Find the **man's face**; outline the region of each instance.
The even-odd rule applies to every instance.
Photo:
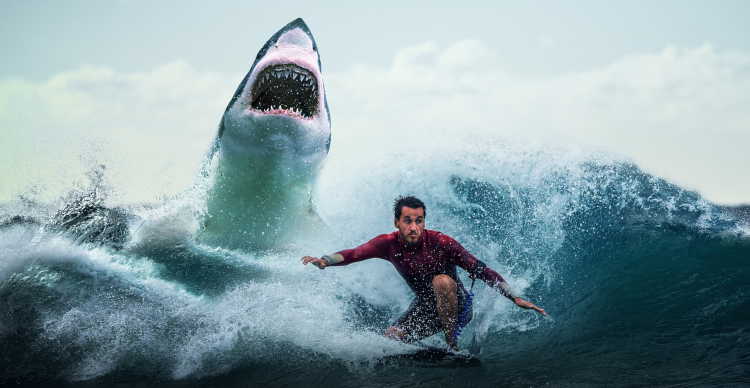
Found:
[[[395,221],[395,225],[398,229],[402,240],[409,244],[414,244],[418,242],[424,230],[425,225],[424,216],[424,208],[419,208],[415,209],[405,206],[403,206],[401,210],[401,215],[399,219]]]

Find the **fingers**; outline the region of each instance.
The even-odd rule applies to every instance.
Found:
[[[301,260],[304,265],[306,265],[311,262],[315,260],[317,260],[317,258],[309,256],[304,256]]]
[[[308,256],[304,256],[301,260],[303,264],[304,265],[308,265],[306,264],[311,263],[317,267],[321,269],[323,269],[327,266],[327,262],[324,260],[319,258]]]

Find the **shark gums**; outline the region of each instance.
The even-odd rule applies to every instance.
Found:
[[[330,147],[330,116],[321,74],[321,64],[316,44],[310,31],[302,19],[296,19],[274,34],[258,53],[256,59],[229,102],[220,122],[218,133],[209,154],[210,176],[205,215],[198,238],[200,242],[231,249],[260,250],[279,246],[298,236],[303,236],[325,226],[312,207],[312,190],[319,171]]]

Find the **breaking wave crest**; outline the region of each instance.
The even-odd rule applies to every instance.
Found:
[[[100,179],[60,201],[44,204],[23,197],[0,206],[0,345],[6,350],[1,374],[6,381],[104,381],[121,376],[156,378],[165,382],[186,379],[225,379],[283,384],[348,385],[450,380],[460,376],[479,385],[500,381],[519,384],[610,384],[616,375],[619,383],[741,383],[748,373],[750,342],[747,326],[750,303],[750,246],[747,222],[695,194],[644,172],[631,163],[579,152],[527,150],[489,144],[468,150],[435,150],[412,158],[401,168],[389,162],[404,155],[367,158],[345,165],[328,165],[319,183],[316,206],[331,228],[314,241],[291,241],[283,248],[260,252],[240,252],[196,244],[203,196],[199,188],[161,203],[111,206]],[[403,365],[380,374],[382,357],[409,349],[379,335],[410,304],[410,291],[388,263],[377,260],[321,271],[299,265],[299,258],[351,247],[392,229],[389,206],[395,196],[408,193],[420,196],[428,206],[428,227],[448,233],[509,280],[516,290],[547,309],[553,318],[546,319],[514,307],[482,283],[475,286],[475,318],[461,337],[463,345],[475,335],[483,344],[481,374],[449,369],[430,369],[431,377]],[[309,362],[322,366],[322,370],[304,368]]]

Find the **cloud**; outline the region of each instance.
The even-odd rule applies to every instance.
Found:
[[[211,138],[215,133],[220,116],[237,82],[224,75],[201,72],[183,62],[178,61],[160,66],[146,73],[121,73],[107,67],[85,66],[79,69],[58,74],[46,81],[37,83],[23,80],[0,80],[0,126],[3,130],[1,175],[10,183],[0,189],[0,198],[6,199],[42,181],[52,196],[66,188],[95,162],[107,164],[109,178],[123,197],[136,200],[153,200],[155,196],[173,194],[188,185]]]
[[[702,192],[711,200],[728,203],[750,202],[750,182],[744,178],[750,158],[745,145],[750,143],[750,78],[750,57],[745,53],[716,52],[710,45],[688,49],[666,48],[660,52],[628,56],[603,68],[545,78],[531,78],[515,76],[504,71],[500,57],[479,41],[461,41],[445,48],[429,43],[400,50],[389,67],[362,66],[329,77],[333,114],[336,120],[334,144],[346,149],[354,148],[362,134],[373,134],[381,140],[380,146],[389,146],[394,140],[444,142],[476,137],[510,139],[556,144],[569,144],[614,152],[633,159],[647,170]]]
[[[502,55],[478,40],[463,40],[444,48],[432,41],[398,50],[388,66],[358,65],[341,72],[324,74],[333,118],[333,158],[355,158],[366,143],[369,150],[404,144],[447,143],[472,139],[515,139],[557,145],[564,144],[608,150],[630,157],[647,170],[704,193],[710,200],[732,203],[750,201],[750,183],[744,170],[750,163],[746,145],[750,143],[750,55],[742,52],[718,52],[709,45],[688,49],[668,47],[659,52],[627,56],[610,65],[581,72],[535,78],[508,73],[503,67]],[[226,104],[243,74],[227,75],[200,71],[179,60],[144,73],[122,73],[106,67],[85,67],[56,75],[43,82],[7,79],[0,82],[0,171],[6,183],[0,188],[0,199],[7,199],[39,181],[51,186],[49,193],[64,189],[87,167],[79,155],[107,164],[110,179],[124,200],[147,200],[177,192],[190,184]]]

